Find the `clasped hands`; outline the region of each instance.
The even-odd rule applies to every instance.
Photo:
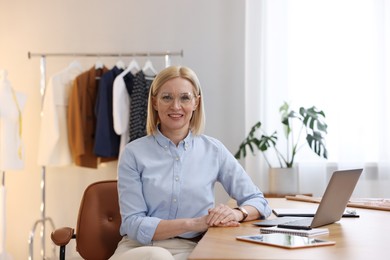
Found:
[[[240,225],[239,221],[240,221],[241,214],[239,211],[235,210],[228,206],[223,204],[220,204],[215,207],[208,210],[209,213],[206,217],[206,224],[211,227],[211,226],[228,227],[236,227]]]

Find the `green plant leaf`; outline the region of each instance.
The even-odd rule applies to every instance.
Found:
[[[262,130],[260,121],[253,126],[247,136],[240,145],[235,157],[238,159],[247,155],[247,147],[254,156],[256,147],[260,151],[261,151],[268,165],[271,166],[266,153],[269,149],[274,150],[280,167],[293,167],[296,154],[299,150],[298,145],[303,142],[300,139],[302,134],[306,134],[306,141],[312,151],[319,156],[327,159],[328,155],[324,140],[327,133],[327,125],[325,122],[325,113],[314,106],[307,108],[301,107],[298,114],[292,110],[287,102],[284,102],[282,106],[278,109],[281,115],[281,122],[283,126],[284,133],[287,143],[286,154],[282,154],[277,147],[278,136],[276,130],[270,135],[265,134]],[[297,120],[302,123],[298,131],[293,134],[293,127],[296,127],[292,120]]]
[[[241,159],[239,158],[243,157],[245,158],[247,154],[246,148],[249,147],[249,148],[254,156],[254,149],[253,145],[256,147],[258,147],[259,139],[258,140],[255,136],[255,132],[261,127],[261,122],[257,122],[251,129],[248,135],[242,142],[239,147],[239,149],[234,156],[235,156],[236,159]]]
[[[303,118],[303,122],[306,127],[312,131],[318,130],[326,134],[327,132],[327,125],[324,120],[325,120],[325,113],[322,111],[320,111],[313,106],[312,108],[306,109],[302,107],[300,109],[300,114]]]
[[[323,137],[320,132],[316,131],[312,134],[314,135],[308,134],[306,138],[307,142],[312,150],[319,156],[327,159],[328,157],[328,155],[326,147],[323,141]]]
[[[259,141],[258,146],[259,150],[263,152],[267,151],[269,149],[267,148],[273,147],[275,146],[278,138],[277,137],[277,133],[276,131],[270,136],[262,135]]]

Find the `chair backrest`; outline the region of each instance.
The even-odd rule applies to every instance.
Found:
[[[118,243],[122,238],[119,232],[121,221],[118,198],[117,185],[117,180],[109,180],[96,182],[88,186],[85,191],[79,209],[76,232],[76,245],[78,253],[85,259],[92,259],[94,260],[107,259],[112,256],[117,247]]]

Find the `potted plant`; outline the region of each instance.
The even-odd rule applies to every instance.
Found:
[[[255,150],[259,150],[263,155],[265,160],[271,171],[278,168],[283,172],[290,171],[297,172],[295,165],[296,154],[307,144],[316,155],[327,159],[327,150],[324,142],[327,131],[327,125],[325,122],[325,113],[314,106],[308,108],[300,107],[299,113],[292,110],[286,101],[279,109],[281,116],[281,122],[284,130],[285,146],[284,152],[277,145],[279,140],[277,131],[274,131],[271,135],[267,135],[261,127],[262,125],[260,121],[253,125],[249,133],[240,145],[238,150],[234,156],[238,159],[247,156],[247,148],[255,156]],[[273,189],[273,186],[278,185],[279,180],[272,179],[270,175],[270,193],[281,192]],[[273,164],[269,158],[271,150],[273,152],[276,159],[277,164]],[[298,185],[298,180],[295,180],[296,184],[292,185],[290,178],[287,184],[281,186],[286,187]],[[291,187],[290,191],[283,193],[292,193],[296,192],[298,188]],[[305,136],[305,142],[303,139]]]

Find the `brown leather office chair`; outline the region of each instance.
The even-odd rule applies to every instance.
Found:
[[[109,180],[96,182],[88,186],[84,192],[81,202],[79,210],[76,230],[76,234],[73,228],[67,227],[59,228],[52,232],[51,237],[52,241],[58,246],[60,246],[60,252],[59,256],[60,260],[65,259],[65,248],[71,239],[75,237],[76,243],[76,249],[82,258],[94,260],[107,259],[113,255],[118,243],[122,238],[119,232],[121,218],[119,208],[117,188],[117,180]]]

